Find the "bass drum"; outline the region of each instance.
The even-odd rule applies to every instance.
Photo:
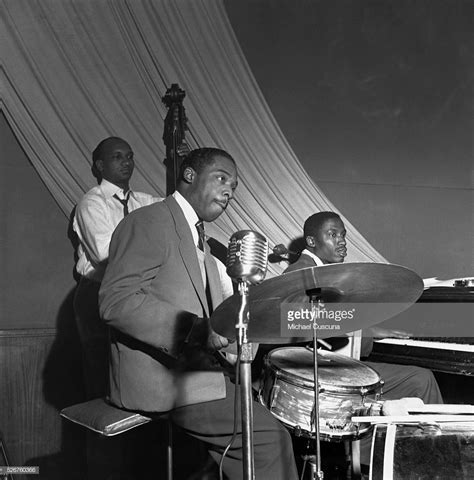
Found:
[[[358,439],[371,431],[371,424],[355,424],[351,422],[351,417],[365,414],[381,388],[382,383],[376,371],[360,362],[349,357],[326,351],[318,351],[319,403],[319,417],[320,436],[321,440],[336,441]],[[314,403],[314,383],[313,350],[303,347],[282,347],[271,351],[265,358],[264,373],[259,392],[259,401],[270,410],[272,414],[297,435],[314,438],[315,430],[312,415]]]
[[[372,444],[371,462],[369,478],[375,480],[474,480],[474,422],[435,422],[406,425],[375,425]]]

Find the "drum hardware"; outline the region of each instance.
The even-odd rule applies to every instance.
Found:
[[[248,304],[248,283],[244,281],[239,281],[238,286],[239,294],[242,300],[238,318],[238,322],[235,326],[237,333],[237,341],[239,356],[239,382],[241,386],[241,402],[243,449],[243,459],[244,479],[251,480],[255,479],[254,468],[253,441],[253,412],[252,395],[251,364],[253,357],[253,352],[252,343],[249,343],[247,335],[249,319]]]
[[[337,476],[338,479],[342,473],[341,468],[345,469],[345,479],[361,479],[360,470],[360,459],[358,447],[358,442],[351,442],[345,439],[344,444],[344,464],[338,463],[336,469],[340,472]],[[315,455],[311,453],[309,453],[313,447],[310,445],[310,441],[308,440],[303,453],[301,453],[300,457],[302,461],[302,467],[300,477],[301,480],[314,477],[317,473],[317,461]],[[332,479],[335,472],[330,472],[331,479]],[[306,473],[308,466],[309,468],[309,477]]]
[[[270,407],[273,408],[276,404],[276,399],[278,395],[280,390],[280,386],[279,385],[275,385],[272,389],[270,397]]]
[[[442,431],[441,427],[438,423],[434,422],[420,422],[418,425],[419,430],[425,435],[429,436],[430,435],[440,435]]]
[[[310,465],[310,478],[323,478],[324,474],[320,469],[320,460],[318,456],[312,455],[302,455],[303,465],[302,473],[300,478],[304,478],[305,471],[306,465]]]
[[[430,422],[436,422],[440,423],[451,422],[474,422],[474,417],[470,415],[442,414],[439,415],[435,414],[432,415],[429,414],[425,415],[404,415],[382,416],[370,416],[352,417],[352,423],[366,423],[368,422],[374,425],[383,424],[401,424],[406,425]]]
[[[311,423],[314,428],[315,434],[315,456],[316,463],[311,470],[311,478],[315,480],[317,479],[321,480],[325,477],[321,467],[320,431],[319,400],[319,389],[320,387],[318,373],[318,366],[317,329],[313,327],[313,366],[314,388],[314,403],[311,415]],[[311,305],[312,314],[324,309],[324,305],[322,297],[321,289],[315,289],[307,292]],[[318,318],[315,314],[312,318]]]
[[[454,286],[457,287],[474,287],[474,278],[467,278],[465,279],[459,279],[454,281]]]
[[[293,432],[296,437],[301,437],[303,436],[303,432],[300,426],[298,425],[294,428]]]

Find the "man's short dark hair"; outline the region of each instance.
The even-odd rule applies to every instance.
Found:
[[[117,142],[129,143],[122,139],[123,138],[111,136],[104,139],[98,144],[92,153],[92,160],[93,164],[102,157],[104,149],[104,148],[108,143],[113,142]]]
[[[322,211],[324,212],[319,212],[315,214],[306,219],[303,230],[305,239],[308,236],[315,236],[320,230],[325,222],[330,219],[335,218],[340,219],[340,217],[337,213],[330,211]]]
[[[185,169],[189,167],[193,169],[196,173],[200,173],[206,165],[212,164],[213,161],[216,156],[223,156],[227,158],[232,161],[235,166],[235,162],[231,155],[225,151],[221,149],[213,147],[205,147],[192,150],[183,160],[179,171],[178,180],[182,180]]]
[[[105,147],[108,143],[118,141],[123,142],[128,144],[129,143],[119,137],[110,136],[104,139],[96,146],[92,153],[92,163],[91,170],[94,176],[100,182],[102,179],[101,173],[98,170],[96,166],[96,162],[102,158]]]

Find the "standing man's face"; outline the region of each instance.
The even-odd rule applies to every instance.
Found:
[[[233,161],[226,157],[221,155],[215,155],[212,163],[208,164],[198,173],[191,168],[187,168],[184,173],[185,180],[190,186],[187,192],[186,198],[193,207],[200,218],[207,222],[211,222],[218,218],[225,210],[233,196],[234,191],[237,186],[237,174],[236,167]]]
[[[96,161],[96,166],[103,178],[116,185],[124,189],[128,189],[128,185],[134,169],[134,154],[129,144],[124,141],[118,140],[113,140],[106,144],[103,149],[103,152],[99,160]]]
[[[320,258],[324,264],[342,263],[347,254],[345,235],[346,237],[346,231],[343,222],[338,218],[332,218],[325,221],[320,229],[312,236],[306,236],[307,248]]]

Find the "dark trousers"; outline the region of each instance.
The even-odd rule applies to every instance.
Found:
[[[253,401],[253,431],[255,474],[256,480],[297,480],[298,478],[291,438],[285,427],[264,407]],[[226,385],[227,395],[225,399],[178,408],[172,412],[172,420],[188,434],[204,442],[213,458],[219,463],[223,453],[232,436],[234,425],[234,399],[236,387],[240,401],[240,390],[226,376]],[[243,480],[243,459],[241,417],[239,400],[237,408],[237,435],[223,462],[223,471],[229,480]]]
[[[106,396],[108,389],[108,339],[107,328],[105,324],[101,319],[99,313],[98,298],[98,294],[100,287],[100,283],[89,280],[85,277],[81,277],[74,296],[74,306],[75,318],[80,339],[83,355],[83,366],[84,380],[87,400]]]
[[[416,397],[421,398],[427,404],[443,404],[443,399],[438,384],[431,370],[415,366],[405,365],[399,365],[376,362],[370,362],[364,361],[366,365],[376,370],[385,383],[383,387],[383,399],[388,400],[395,400],[407,397]]]

